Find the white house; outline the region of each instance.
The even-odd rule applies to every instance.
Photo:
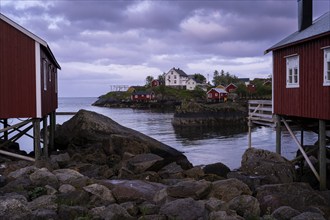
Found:
[[[195,79],[189,76],[187,81],[186,84],[186,89],[189,90],[194,90],[196,87],[197,83]]]
[[[177,69],[173,67],[173,68],[168,71],[164,76],[165,84],[167,86],[182,87],[186,87],[188,79],[189,79],[187,74],[182,70],[178,68]]]

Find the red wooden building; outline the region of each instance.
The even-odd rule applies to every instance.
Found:
[[[228,93],[235,92],[237,90],[237,86],[235,84],[231,83],[228,85],[227,86],[225,89]]]
[[[155,100],[155,96],[154,92],[142,91],[135,91],[137,92],[133,92],[131,96],[131,100],[134,102],[149,102]]]
[[[312,0],[298,0],[298,30],[265,51],[265,53],[273,51],[273,113],[278,116],[278,121],[288,119],[301,125],[302,129],[312,128],[311,126],[316,125],[313,129],[319,133],[320,150],[320,154],[324,157],[324,153],[326,138],[326,127],[330,125],[330,12],[325,13],[314,21],[312,19]],[[320,172],[324,174],[324,163],[320,168]],[[277,137],[280,143],[280,130],[278,130]],[[302,134],[301,144],[303,147],[303,129]],[[319,163],[325,162],[323,157]]]
[[[158,79],[154,79],[153,81],[152,79],[151,85],[152,87],[156,87],[161,85],[161,83]]]
[[[227,99],[227,95],[228,95],[227,91],[223,90],[225,89],[217,88],[214,88],[210,89],[207,93],[207,101],[210,102],[225,102]]]
[[[58,92],[57,87],[57,71],[60,67],[49,47],[45,41],[30,32],[3,15],[0,14],[0,93],[0,118],[41,118],[56,110],[58,104],[57,101]]]
[[[35,153],[37,159],[41,153],[38,149],[40,144],[40,119],[42,119],[44,128],[47,128],[47,119],[50,115],[51,134],[50,135],[50,146],[52,144],[55,127],[55,114],[58,104],[58,89],[57,74],[60,67],[48,45],[45,41],[11,20],[2,14],[0,14],[0,124],[4,125],[0,132],[0,146],[9,145],[9,142],[18,140],[20,136],[27,133],[27,129],[16,135],[8,140],[8,133],[12,133],[10,129],[17,129],[32,122],[34,130],[34,148],[39,151]],[[11,127],[8,123],[9,118],[27,118],[27,120]],[[46,129],[44,129],[44,146],[48,146]]]

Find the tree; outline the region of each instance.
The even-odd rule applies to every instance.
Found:
[[[234,75],[232,75],[228,72],[225,73],[224,69],[223,71],[222,69],[220,73],[216,70],[215,70],[213,78],[213,80],[212,80],[215,86],[222,85],[226,86],[230,84],[231,83],[238,83],[239,81],[239,79]]]
[[[153,76],[147,76],[146,78],[146,82],[145,86],[148,87],[150,87],[153,80],[154,80]]]
[[[205,76],[199,73],[195,73],[193,76],[194,80],[196,80],[198,82],[202,83],[206,83],[206,79]]]

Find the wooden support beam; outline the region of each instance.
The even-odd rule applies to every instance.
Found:
[[[296,137],[289,126],[284,118],[282,118],[282,120],[287,129],[295,142],[297,145],[299,149],[304,157],[310,168],[314,174],[318,181],[320,181],[320,176],[317,172],[315,168],[309,159],[301,145]]]
[[[33,159],[33,158],[21,155],[10,152],[5,151],[1,150],[0,149],[0,154],[1,154],[17,158],[22,159],[29,161],[33,161],[34,163],[35,159]]]
[[[251,128],[252,130],[252,122],[250,118],[249,117],[248,124],[248,147],[251,148],[252,146],[252,135],[251,132],[252,134]]]
[[[8,139],[8,131],[4,131],[4,140],[7,141]],[[4,128],[7,128],[8,126],[8,119],[4,119],[4,123],[2,124],[4,124]]]
[[[320,180],[320,190],[326,190],[326,133],[325,135],[326,129],[326,125],[325,120],[319,120],[319,162]]]
[[[24,121],[11,126],[9,126],[6,128],[0,129],[0,133],[10,130],[14,128],[22,127],[23,126],[31,122],[33,120],[31,119],[27,120]]]
[[[7,133],[10,134],[16,131],[21,132],[23,131],[20,129],[20,127],[16,128],[15,126],[13,129],[12,127],[12,130]],[[33,139],[34,139],[33,135],[31,135],[27,133],[24,134],[24,135]],[[22,125],[21,127],[22,127],[26,125]],[[2,122],[0,121],[0,123],[4,123]],[[11,125],[9,124],[8,124],[9,126]],[[43,143],[43,141],[40,142]]]
[[[48,158],[48,135],[47,122],[48,116],[45,116],[43,119],[43,156],[46,158]]]
[[[35,118],[34,120],[33,118],[33,130],[34,142],[34,146],[35,158],[36,160],[40,160],[41,156],[41,152],[40,139],[40,120],[39,118]]]
[[[56,119],[56,115],[55,111],[54,111],[50,113],[50,117],[48,118],[50,118],[49,123],[50,123],[49,140],[49,147],[50,151],[53,151],[54,149],[54,141],[55,133]]]
[[[277,152],[280,156],[281,154],[281,117],[279,115],[275,115],[275,119],[276,133],[276,154]]]
[[[26,128],[21,132],[16,134],[17,135],[12,136],[12,137],[0,145],[0,149],[2,147],[4,147],[16,141],[25,134],[32,128],[32,125]]]

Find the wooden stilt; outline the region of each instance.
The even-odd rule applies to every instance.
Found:
[[[33,126],[34,142],[34,146],[35,158],[36,160],[40,160],[41,156],[41,152],[40,139],[40,120],[39,118],[35,118],[33,121]]]
[[[252,125],[251,118],[249,118],[248,123],[248,147],[251,148],[252,146],[252,138],[251,129]]]
[[[48,137],[47,122],[48,116],[46,115],[43,119],[43,155],[46,159],[48,156]]]
[[[54,149],[54,142],[55,132],[56,120],[56,116],[55,111],[50,113],[50,123],[49,140],[49,147],[50,151],[53,151]]]
[[[281,156],[281,117],[279,115],[275,115],[275,119],[276,133],[276,153],[280,154]]]
[[[8,139],[8,131],[6,131],[8,130],[4,131],[4,140],[7,141]],[[8,119],[4,119],[4,128],[7,128],[8,126]]]
[[[326,190],[326,133],[325,135],[326,128],[326,124],[324,120],[319,120],[319,162],[320,180],[320,190]]]

